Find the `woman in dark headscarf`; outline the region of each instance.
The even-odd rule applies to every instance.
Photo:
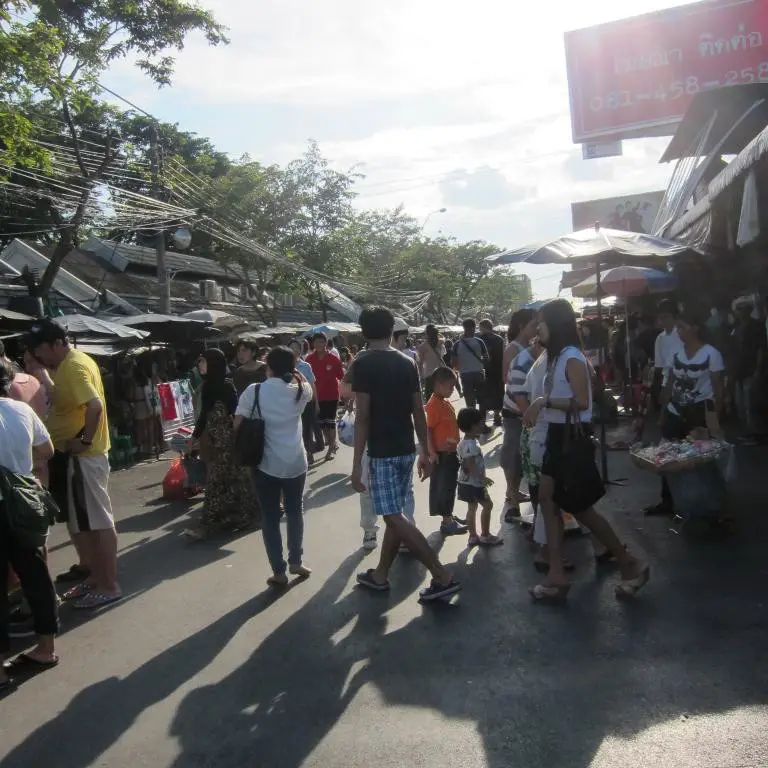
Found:
[[[233,452],[234,444],[233,420],[237,402],[237,395],[232,381],[227,378],[227,365],[225,355],[218,349],[209,349],[204,351],[197,365],[203,378],[200,413],[193,434],[193,439],[199,441],[201,456],[206,463],[206,484],[204,508],[200,523],[196,528],[184,532],[191,538],[202,540],[221,530],[238,530],[254,523],[254,510],[258,510],[250,474],[247,469],[236,465]]]

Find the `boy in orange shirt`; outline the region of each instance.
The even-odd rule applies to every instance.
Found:
[[[456,376],[452,369],[445,367],[437,368],[433,376],[434,385],[433,393],[426,405],[429,457],[433,467],[430,477],[429,498],[429,515],[442,517],[440,532],[444,535],[460,535],[466,533],[468,529],[453,518],[453,512],[460,464],[456,452],[460,437],[455,411],[449,400],[456,383]]]

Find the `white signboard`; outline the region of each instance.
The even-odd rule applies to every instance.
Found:
[[[595,143],[588,143],[582,144],[582,154],[584,160],[621,156],[623,155],[623,145],[621,140],[616,141]]]

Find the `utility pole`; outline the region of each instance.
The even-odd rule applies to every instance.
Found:
[[[159,229],[156,234],[155,244],[159,293],[158,311],[162,314],[170,314],[170,284],[168,272],[166,267],[165,236],[165,229]],[[162,168],[162,156],[156,124],[153,122],[150,127],[151,167],[152,175],[152,191],[154,199],[163,200]]]

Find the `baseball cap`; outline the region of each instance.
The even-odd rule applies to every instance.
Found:
[[[24,338],[24,344],[28,350],[33,350],[43,344],[52,344],[56,341],[65,341],[67,338],[67,332],[62,326],[50,319],[45,318],[35,322],[31,327],[29,331]]]

